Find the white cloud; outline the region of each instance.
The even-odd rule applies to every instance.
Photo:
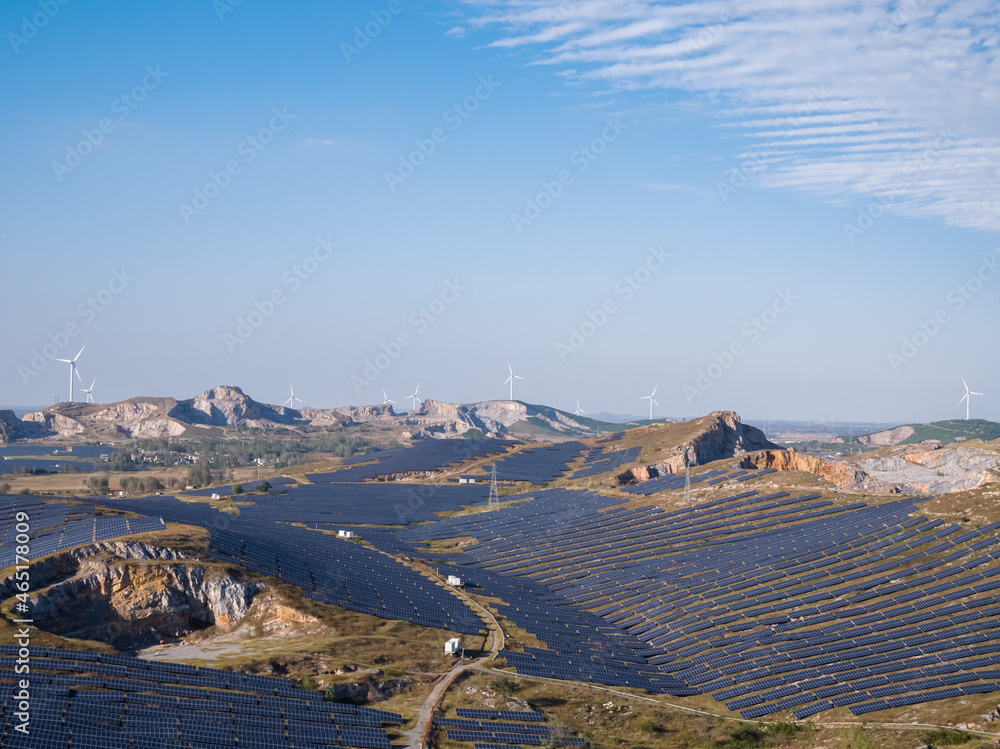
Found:
[[[304,140],[305,145],[309,146],[332,147],[337,145],[337,141],[330,139],[313,138],[309,137]]]
[[[837,200],[892,194],[892,209],[913,216],[941,218],[954,225],[992,231],[1000,230],[1000,142],[996,124],[1000,119],[1000,5],[993,0],[778,0],[702,0],[666,4],[652,0],[467,0],[471,25],[495,33],[494,45],[530,53],[533,63],[555,66],[561,74],[611,90],[682,90],[696,95],[704,111],[717,116],[725,138],[743,139],[765,168],[758,176],[764,186],[805,190]]]
[[[445,34],[447,36],[460,39],[466,36],[466,29],[461,26],[454,26],[446,31]]]

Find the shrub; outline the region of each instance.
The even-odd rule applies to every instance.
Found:
[[[300,680],[302,688],[311,691],[316,691],[318,687],[316,680],[312,675],[308,674],[303,674]]]
[[[232,484],[232,491],[233,495],[243,494],[243,489],[242,485],[238,484]]]
[[[741,749],[754,749],[762,745],[763,738],[760,732],[750,726],[742,725],[733,730],[730,735],[730,742],[732,746]]]
[[[387,678],[394,679],[405,677],[407,673],[405,669],[396,667],[389,667],[384,670],[384,674]]]
[[[954,746],[964,744],[972,740],[974,736],[968,732],[939,729],[928,733],[925,738],[926,742],[929,747],[942,746]]]
[[[265,480],[260,483],[256,488],[255,491],[259,493],[264,493],[270,490],[272,486],[269,482]]]
[[[506,677],[502,677],[491,682],[490,685],[494,692],[503,697],[508,698],[519,692],[522,687],[516,682]]]
[[[635,727],[639,732],[650,734],[659,733],[659,727],[653,720],[647,719],[641,719],[636,722]]]

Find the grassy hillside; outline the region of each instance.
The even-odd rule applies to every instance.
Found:
[[[913,425],[917,431],[901,444],[915,443],[931,439],[938,440],[945,444],[967,441],[973,439],[988,441],[1000,438],[1000,423],[983,420],[976,419],[972,420],[951,420],[917,425]]]

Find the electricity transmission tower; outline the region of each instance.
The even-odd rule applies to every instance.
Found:
[[[488,511],[491,511],[499,509],[499,500],[495,461],[492,465],[492,469],[490,491],[488,502]]]

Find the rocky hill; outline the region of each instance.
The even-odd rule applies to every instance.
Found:
[[[761,430],[743,423],[735,411],[719,411],[692,421],[644,427],[630,431],[628,441],[643,445],[646,464],[632,468],[618,477],[621,484],[683,472],[685,468],[765,450],[780,450],[779,446],[769,441]]]
[[[223,431],[228,428],[271,430],[282,428],[293,431],[306,427],[339,430],[362,424],[372,424],[396,430],[401,438],[441,438],[459,436],[475,429],[487,436],[504,438],[529,436],[551,440],[583,438],[607,433],[618,427],[542,406],[534,406],[516,401],[498,400],[469,404],[456,404],[425,400],[417,410],[398,415],[390,405],[350,406],[327,409],[294,409],[258,402],[234,386],[219,386],[186,400],[155,397],[139,397],[110,404],[61,403],[27,415],[20,420],[10,411],[0,412],[0,442],[48,437],[114,441],[127,438],[182,438],[186,436],[205,436],[205,430]]]
[[[867,447],[879,447],[918,443],[932,440],[945,444],[949,444],[977,439],[987,441],[1000,438],[1000,424],[991,421],[974,419],[969,420],[957,419],[935,422],[906,425],[854,438],[841,438],[846,442],[853,441]]]

